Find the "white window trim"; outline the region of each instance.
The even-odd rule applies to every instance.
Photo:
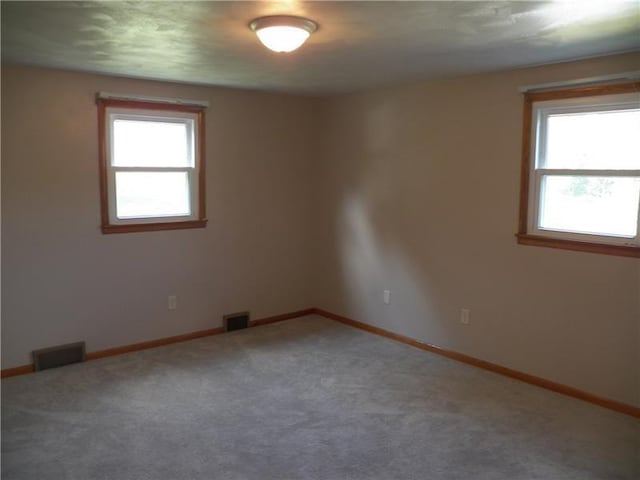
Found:
[[[199,218],[198,204],[199,192],[198,187],[199,164],[196,160],[198,155],[197,128],[197,114],[189,112],[163,111],[111,107],[107,107],[105,131],[107,148],[107,176],[109,223],[113,225],[147,224],[160,222],[167,223],[191,221]],[[113,127],[114,121],[120,119],[172,122],[185,124],[192,140],[188,146],[192,165],[188,167],[125,167],[113,165],[113,154],[114,148]],[[148,217],[119,218],[116,213],[116,201],[115,176],[118,171],[133,172],[186,172],[188,177],[191,215],[168,215]]]
[[[600,235],[567,231],[543,229],[539,227],[539,214],[542,179],[545,174],[566,175],[640,177],[640,170],[557,169],[549,169],[538,166],[544,163],[545,154],[544,149],[546,134],[546,119],[551,114],[579,112],[618,109],[636,109],[640,107],[640,99],[637,93],[589,96],[575,98],[539,101],[533,102],[532,107],[529,184],[528,215],[527,233],[538,236],[553,239],[636,247],[640,246],[640,213],[637,220],[638,224],[636,237],[625,237],[609,235]]]

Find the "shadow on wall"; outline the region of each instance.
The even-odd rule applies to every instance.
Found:
[[[420,272],[416,267],[423,263],[429,263],[427,250],[417,250],[413,253],[422,257],[413,259],[400,239],[403,217],[406,211],[411,185],[399,183],[404,161],[412,162],[417,158],[410,153],[405,156],[394,147],[400,141],[406,146],[413,143],[405,141],[414,133],[402,128],[399,107],[391,101],[382,101],[358,106],[357,111],[362,111],[362,116],[349,123],[356,126],[353,132],[341,129],[348,139],[357,139],[356,150],[351,156],[354,160],[354,168],[346,178],[350,180],[349,185],[345,185],[339,209],[335,214],[339,255],[349,308],[358,318],[392,328],[408,328],[409,334],[420,335],[419,329],[411,328],[412,312],[426,319],[438,319],[437,293],[428,272]],[[390,304],[383,304],[383,290],[390,290]],[[445,332],[442,324],[432,323],[442,336]],[[409,325],[393,325],[398,322],[407,321]]]
[[[326,193],[319,208],[327,257],[319,259],[319,277],[325,282],[317,306],[431,344],[544,377],[633,403],[633,373],[629,371],[630,358],[637,358],[633,315],[637,310],[637,270],[627,259],[521,246],[515,240],[518,214],[521,135],[521,99],[513,77],[501,82],[489,76],[471,90],[466,79],[340,97],[330,100],[326,110],[324,160],[318,174]],[[463,325],[460,320],[463,307],[471,311],[471,325]],[[391,290],[391,303],[383,303],[383,290]],[[602,324],[602,318],[614,318],[615,328]]]
[[[326,174],[336,190],[326,218],[329,223],[327,242],[340,270],[333,272],[327,304],[349,316],[424,341],[479,354],[477,349],[471,349],[470,326],[461,326],[460,308],[472,309],[472,319],[483,311],[483,317],[501,306],[495,272],[501,261],[514,262],[513,239],[517,209],[519,165],[517,161],[505,168],[500,162],[519,153],[519,98],[516,92],[512,118],[505,126],[497,123],[476,133],[476,125],[466,112],[472,97],[460,99],[453,105],[440,95],[425,95],[417,88],[350,97],[332,104],[327,157],[333,159]],[[491,178],[495,170],[509,181],[486,188],[485,177]],[[508,138],[507,145],[486,139],[487,130],[495,136]],[[384,289],[392,291],[390,305],[383,304]],[[492,325],[484,324],[484,335],[490,335]],[[484,121],[491,122],[493,114],[489,111]],[[495,259],[498,244],[501,258]]]
[[[401,304],[403,310],[418,312],[426,319],[438,319],[437,295],[429,283],[429,278],[421,275],[400,251],[395,251],[380,241],[371,222],[371,216],[363,200],[353,195],[344,200],[338,227],[339,236],[340,278],[343,282],[343,289],[348,306],[346,311],[355,312],[354,317],[366,320],[381,322],[380,325],[393,325],[402,318],[411,318],[407,316],[399,317],[395,304]],[[448,338],[443,324],[435,322],[432,326],[436,331],[432,332],[440,338]],[[384,304],[384,290],[390,290],[389,304]]]

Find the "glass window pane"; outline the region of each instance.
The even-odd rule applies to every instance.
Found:
[[[142,120],[114,119],[113,124],[113,143],[112,162],[113,166],[136,167],[193,167],[193,161],[191,145],[192,141],[190,132],[193,130],[187,127],[188,120],[178,122],[167,122]]]
[[[175,216],[186,216],[191,215],[188,176],[187,172],[116,172],[115,176],[116,184],[116,215],[118,219]]]
[[[561,231],[627,237],[635,237],[637,233],[638,212],[640,195],[640,177],[631,178],[626,177],[562,176],[544,176],[542,180],[540,205],[539,228]]]
[[[548,115],[547,119],[546,160],[545,168],[582,169],[640,169],[640,110],[625,110]]]

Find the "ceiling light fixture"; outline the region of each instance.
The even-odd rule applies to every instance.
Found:
[[[256,33],[260,41],[268,48],[276,52],[290,52],[295,50],[301,46],[318,27],[316,23],[311,20],[300,17],[281,15],[283,16],[268,16],[255,19],[249,24],[249,28]]]

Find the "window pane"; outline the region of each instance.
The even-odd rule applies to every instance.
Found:
[[[637,233],[637,223],[640,192],[640,177],[633,178],[623,177],[563,176],[546,176],[542,178],[539,223],[539,228],[551,230],[625,237],[635,237]]]
[[[193,167],[193,161],[190,147],[192,142],[190,133],[193,129],[187,128],[188,119],[183,122],[165,122],[157,121],[114,119],[113,124],[113,150],[112,161],[114,166],[137,167]]]
[[[118,219],[172,216],[187,216],[191,214],[190,208],[188,174],[184,172],[116,172],[116,215]]]
[[[585,169],[640,169],[640,110],[624,110],[551,115],[547,117],[546,168]]]

